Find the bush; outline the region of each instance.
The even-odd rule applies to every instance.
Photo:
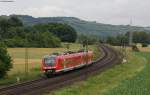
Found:
[[[10,68],[12,68],[12,62],[11,58],[7,52],[7,50],[3,43],[0,43],[0,78],[2,78],[8,73],[6,72],[10,70]]]
[[[148,44],[144,43],[143,42],[142,47],[148,47]]]
[[[136,45],[132,45],[132,50],[138,52],[139,52],[139,50],[137,46]]]

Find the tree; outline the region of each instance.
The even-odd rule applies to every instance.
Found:
[[[50,48],[60,47],[61,46],[61,42],[60,39],[53,34],[47,31],[48,32],[31,32],[27,34],[28,47],[48,47],[46,48],[52,47]]]
[[[114,44],[119,45],[128,45],[128,41],[129,42],[127,37],[124,35],[117,35],[116,38],[116,43]]]
[[[75,29],[70,26],[66,24],[56,23],[50,23],[46,24],[40,24],[34,25],[34,29],[35,29],[40,32],[48,31],[52,33],[56,36],[63,42],[75,42],[77,38],[77,34],[75,30]]]
[[[7,73],[7,71],[11,70],[9,69],[12,68],[12,62],[11,58],[7,52],[7,50],[4,44],[5,43],[0,43],[0,78],[4,77]]]
[[[129,41],[129,33],[128,31],[125,35],[121,34],[123,35],[119,35],[112,37],[107,37],[107,43],[114,45],[128,45]],[[149,34],[145,32],[133,32],[133,43],[140,43],[144,46],[148,46],[146,45],[150,43],[150,34]]]
[[[42,47],[59,47],[61,42],[60,42],[59,38],[55,37],[52,33],[49,32],[45,32],[41,34],[42,39],[42,43],[40,43],[44,46]]]
[[[123,45],[128,45],[128,40],[127,36],[123,35],[118,35],[114,37],[109,36],[111,37],[107,37],[107,38],[106,42],[112,45],[120,45],[118,46]]]
[[[99,37],[92,35],[87,35],[82,34],[78,35],[77,43],[78,41],[78,43],[82,43],[90,45],[94,44],[99,41]]]
[[[133,32],[133,42],[136,43],[148,44],[149,42],[149,38],[150,34],[147,33],[143,31],[144,32]],[[127,32],[126,35],[129,39],[129,32]]]
[[[2,39],[4,35],[7,31],[9,27],[9,24],[7,19],[3,18],[1,18],[0,21],[0,34],[2,37]]]
[[[64,42],[75,42],[77,37],[77,34],[75,30],[70,26],[66,24],[55,23],[43,24],[39,24],[32,26],[24,26],[22,22],[17,16],[13,15],[8,17],[0,19],[0,40],[4,40],[2,41],[7,45],[5,46],[12,47],[26,47],[24,46],[33,47],[60,47],[61,45],[61,41]],[[28,41],[28,43],[26,43],[26,38]]]
[[[75,42],[77,37],[77,33],[76,33],[75,29],[70,26],[66,24],[62,24],[55,23],[51,24],[48,24],[48,28],[49,32],[53,33],[55,35],[60,38],[62,42]]]
[[[22,21],[16,16],[12,15],[8,20],[9,25],[12,27],[22,27],[23,25]]]
[[[116,38],[115,37],[109,36],[108,38],[107,36],[106,43],[112,44],[110,45],[115,45],[116,42]]]

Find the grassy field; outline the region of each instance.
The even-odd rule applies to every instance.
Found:
[[[140,51],[145,52],[150,52],[150,47],[146,47],[144,48],[140,48]]]
[[[73,85],[66,87],[47,95],[150,95],[150,51],[149,47],[146,48],[141,48],[139,49],[143,52],[132,52],[128,53],[128,63],[115,66],[115,67],[104,72],[100,74],[89,78],[85,81],[78,82]],[[67,49],[63,48],[49,48],[51,49],[45,48],[30,48],[29,51],[29,70],[30,72],[27,78],[25,75],[24,70],[24,48],[9,48],[8,50],[14,61],[14,66],[12,70],[11,70],[6,78],[0,80],[0,85],[4,85],[14,83],[16,83],[16,77],[20,77],[22,81],[24,80],[28,80],[38,78],[36,77],[41,76],[41,72],[39,68],[40,67],[40,63],[42,56],[49,53],[58,51],[64,51]],[[93,50],[96,55],[95,58],[99,56],[97,50],[96,46],[89,46],[90,50]],[[72,46],[71,44],[71,50],[78,50],[81,46],[77,44],[73,44]]]
[[[150,52],[150,46],[148,47],[138,47],[141,52]],[[131,51],[133,50],[129,47],[127,47],[128,52],[129,51]],[[115,46],[117,48],[121,48],[119,46]]]
[[[8,76],[3,79],[0,79],[0,86],[9,84],[16,83],[16,79],[19,77],[21,81],[29,80],[33,79],[37,79],[36,78],[41,76],[42,75],[42,71],[41,73],[40,68],[41,58],[45,55],[49,54],[53,52],[59,52],[66,51],[65,45],[64,44],[62,48],[30,48],[28,49],[29,55],[29,72],[28,76],[26,76],[25,71],[25,48],[8,48],[8,51],[11,56],[13,60],[13,68],[8,72]],[[71,44],[70,46],[70,50],[75,51],[79,50],[81,47],[81,45],[79,44]],[[96,50],[96,46],[92,45],[94,46],[89,46],[89,49],[94,51]]]
[[[149,65],[150,59],[150,53],[142,52],[130,52],[128,55],[128,63],[115,66],[115,67],[104,72],[98,75],[91,77],[85,81],[83,81],[79,83],[75,83],[74,85],[63,88],[61,90],[53,92],[53,93],[46,95],[150,95],[150,63]]]
[[[139,53],[137,52],[133,54],[136,54],[134,55],[142,56],[146,58],[148,62],[143,70],[134,77],[130,79],[122,81],[120,85],[113,89],[112,89],[108,92],[103,95],[150,95],[150,52],[145,52]]]

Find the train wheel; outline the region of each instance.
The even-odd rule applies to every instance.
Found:
[[[54,75],[55,71],[56,70],[49,70],[45,72],[46,77],[50,78],[51,77]]]

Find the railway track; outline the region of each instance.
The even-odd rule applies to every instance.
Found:
[[[49,92],[57,89],[62,87],[66,85],[69,85],[77,81],[84,80],[88,78],[90,76],[101,72],[113,66],[118,63],[121,63],[122,59],[122,58],[118,52],[111,48],[105,45],[102,45],[100,49],[101,49],[102,53],[102,56],[95,62],[90,66],[85,67],[80,69],[68,72],[55,76],[53,76],[49,79],[46,78],[40,79],[35,80],[19,84],[10,86],[9,87],[1,88],[0,91],[0,95],[40,95],[46,92],[46,91]]]

